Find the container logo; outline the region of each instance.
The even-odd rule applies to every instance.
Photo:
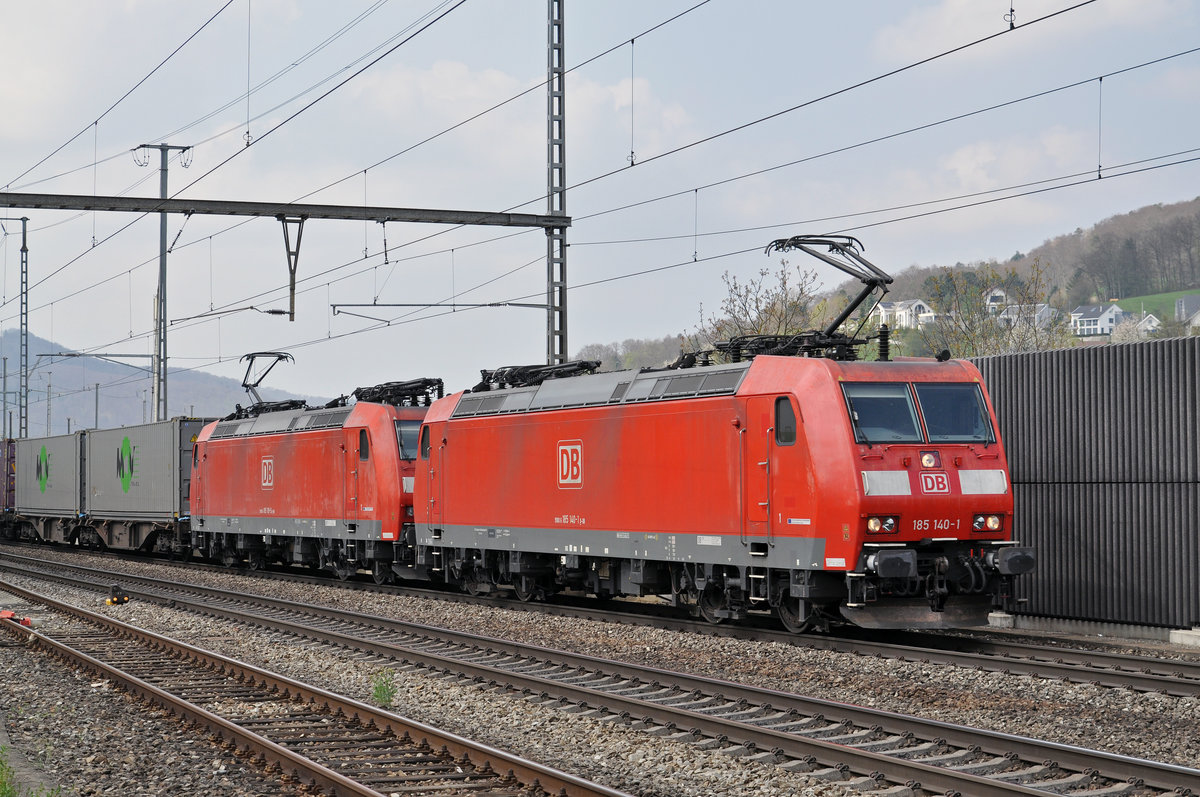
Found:
[[[117,475],[124,493],[128,493],[132,485],[137,461],[135,457],[136,447],[132,445],[129,437],[125,436],[117,452]]]
[[[50,465],[48,453],[46,447],[42,446],[37,456],[35,466],[35,473],[40,492],[45,493],[48,484],[50,472]]]
[[[273,457],[263,457],[261,461],[261,485],[263,489],[273,489],[274,479],[274,464]]]
[[[570,440],[568,441],[560,441],[558,445],[558,484],[560,488],[571,489],[581,489],[583,484],[582,440]]]
[[[920,476],[922,492],[926,494],[946,494],[950,492],[949,480],[947,474],[943,472],[921,472]]]

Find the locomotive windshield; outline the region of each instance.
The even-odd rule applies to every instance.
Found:
[[[843,386],[857,441],[865,443],[894,442],[924,442],[918,422],[915,404],[907,384],[876,383],[845,383]]]
[[[843,387],[856,441],[862,443],[927,442],[994,442],[994,436],[980,387],[973,383],[924,383],[912,385],[904,383],[844,383]],[[924,433],[919,420],[924,419]],[[912,399],[914,388],[917,400]]]
[[[421,420],[395,420],[395,425],[401,460],[416,460],[418,448],[418,440],[421,424]]]
[[[973,383],[928,383],[915,385],[918,400],[925,422],[930,442],[994,442],[992,427],[979,386]]]

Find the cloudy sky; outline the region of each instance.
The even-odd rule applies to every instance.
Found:
[[[867,257],[886,270],[1008,257],[1053,237],[1145,205],[1190,200],[1200,194],[1200,51],[1200,4],[1185,0],[977,0],[789,2],[569,0],[566,5],[568,241],[569,347],[686,332],[721,302],[723,271],[746,278],[775,263],[761,252],[770,240],[801,233],[849,232],[864,241]],[[188,165],[172,159],[169,191],[174,197],[545,213],[546,209],[546,3],[541,0],[392,0],[328,3],[312,0],[44,1],[5,4],[0,95],[0,190],[13,192],[157,196],[157,153],[142,167],[131,151],[145,143],[191,146]],[[296,322],[255,311],[287,307],[284,240],[278,221],[171,217],[168,310],[171,365],[241,378],[240,355],[253,350],[289,350],[297,361],[273,374],[270,385],[308,395],[334,395],[381,381],[441,375],[451,390],[471,386],[481,368],[544,361],[545,311],[517,308],[461,310],[372,307],[334,314],[332,304],[535,302],[544,299],[546,243],[542,231],[320,221],[306,224],[299,261]],[[29,216],[31,332],[77,350],[150,353],[159,241],[158,216],[0,208],[2,216]],[[18,326],[20,223],[3,222],[3,329]],[[186,397],[169,392],[172,415],[186,409]]]

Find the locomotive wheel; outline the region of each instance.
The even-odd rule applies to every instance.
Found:
[[[221,553],[221,560],[223,565],[228,568],[232,568],[239,564],[239,558],[235,549],[229,548],[224,548]]]
[[[726,618],[719,615],[718,612],[727,608],[728,604],[725,590],[709,583],[700,594],[697,600],[697,605],[701,615],[708,623],[719,624],[724,622]]]
[[[782,595],[776,607],[776,613],[781,623],[787,631],[797,634],[807,633],[812,627],[812,615],[808,612],[800,599]],[[805,616],[800,616],[803,611]]]
[[[266,569],[266,559],[264,554],[260,552],[254,552],[248,555],[248,565],[250,570],[254,571]]]
[[[518,576],[513,583],[515,596],[522,602],[528,602],[534,600],[538,595],[539,591],[535,580],[526,576]]]
[[[390,584],[395,580],[389,563],[375,561],[372,565],[372,575],[374,582],[378,585]]]

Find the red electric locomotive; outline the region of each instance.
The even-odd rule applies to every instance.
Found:
[[[274,561],[328,570],[343,580],[361,568],[371,571],[379,583],[392,578],[395,568],[411,564],[412,532],[414,459],[421,420],[434,392],[441,396],[441,380],[422,379],[355,390],[356,403],[348,406],[343,399],[316,410],[292,403],[274,404],[259,402],[203,429],[193,449],[191,546],[227,566],[246,560],[253,569]]]
[[[792,337],[743,339],[725,348],[739,362],[653,371],[561,375],[570,369],[592,371],[598,362],[486,372],[483,385],[433,403],[422,426],[415,484],[417,566],[475,593],[510,588],[523,600],[573,588],[601,595],[665,595],[715,623],[769,607],[794,632],[846,621],[868,627],[946,627],[981,624],[1017,574],[1033,569],[1034,553],[1012,540],[1012,495],[1004,452],[978,370],[963,360],[888,362],[884,332],[880,362],[853,362],[853,345],[863,343],[835,332],[843,317],[826,330]],[[890,279],[861,258],[850,241],[805,238],[781,243],[806,250],[819,243],[863,266],[868,289]]]
[[[758,356],[752,362],[668,372],[615,372],[548,380],[537,386],[450,396],[432,405],[422,430],[416,488],[418,562],[475,592],[507,585],[523,598],[576,587],[602,596],[668,594],[712,620],[743,618],[750,609],[772,607],[794,631],[842,618],[863,626],[935,627],[982,624],[1007,578],[1032,567],[1032,553],[1011,540],[1012,500],[1004,454],[977,370],[964,361],[860,363],[811,358]]]

